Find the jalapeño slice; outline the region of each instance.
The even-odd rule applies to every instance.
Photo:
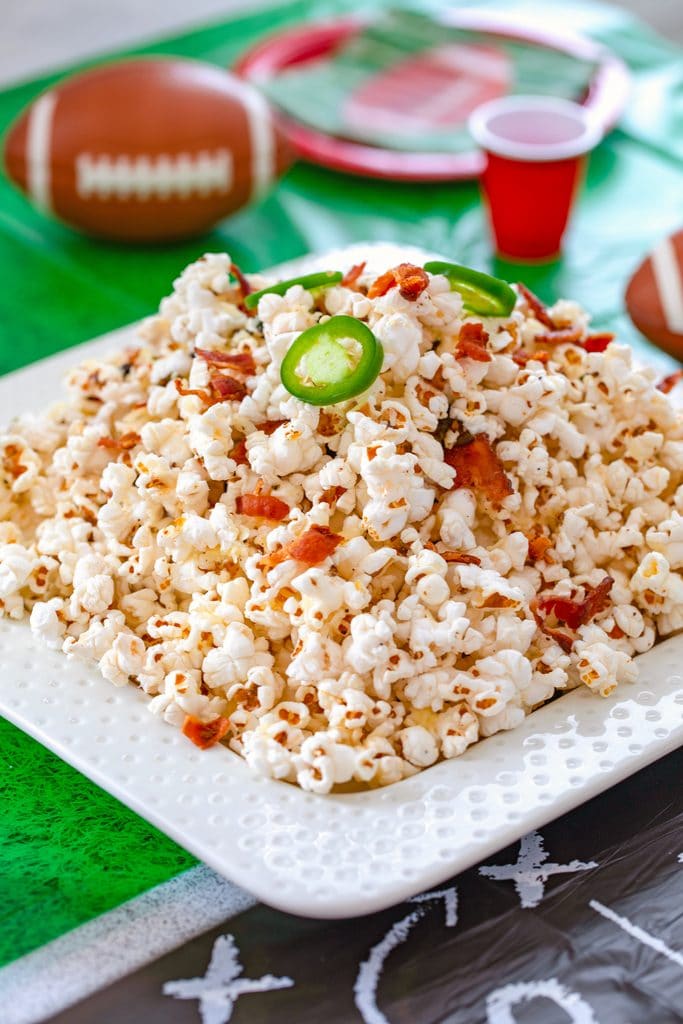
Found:
[[[245,298],[244,303],[247,309],[251,310],[256,308],[261,297],[266,294],[273,294],[284,295],[289,288],[298,284],[309,291],[333,285],[342,281],[343,276],[342,272],[318,272],[279,282],[250,294]]]
[[[350,316],[337,315],[304,331],[292,344],[281,364],[281,380],[287,391],[304,402],[318,406],[332,405],[355,397],[368,389],[380,373],[384,356],[383,348],[367,325]]]
[[[482,316],[505,317],[511,313],[516,301],[516,294],[508,283],[477,270],[452,263],[432,260],[424,265],[424,269],[430,273],[444,275],[449,280],[452,289],[457,290],[462,296],[465,310]]]

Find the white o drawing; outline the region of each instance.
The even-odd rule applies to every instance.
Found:
[[[647,932],[639,926],[634,924],[627,918],[618,914],[610,908],[596,900],[589,900],[590,907],[606,919],[610,921],[644,945],[665,956],[679,967],[683,968],[683,954],[672,949],[661,939]]]
[[[490,993],[486,1000],[487,1020],[488,1024],[516,1024],[516,1019],[512,1011],[513,1007],[524,1002],[528,1003],[537,998],[545,998],[551,1000],[568,1014],[572,1024],[600,1024],[589,1005],[577,994],[568,989],[553,978],[545,980],[513,983],[501,987]]]
[[[412,898],[410,902],[420,904],[416,910],[412,911],[393,925],[382,939],[371,949],[367,959],[361,963],[354,987],[355,1002],[364,1024],[390,1024],[377,1005],[377,989],[385,962],[392,950],[405,941],[414,925],[425,916],[427,908],[421,905],[442,899],[444,906],[446,927],[454,927],[457,923],[457,889],[452,888],[424,893]]]
[[[294,986],[294,981],[288,977],[277,978],[271,975],[266,975],[258,979],[238,979],[243,970],[234,938],[231,934],[217,937],[214,944],[209,965],[203,977],[170,981],[164,984],[163,993],[178,999],[199,999],[199,1010],[202,1024],[226,1024],[231,1018],[235,1003],[241,995],[287,988]]]
[[[547,879],[552,875],[577,872],[597,868],[598,864],[593,861],[585,862],[573,860],[567,864],[547,863],[548,854],[544,848],[542,836],[536,830],[522,837],[517,862],[511,865],[484,865],[479,868],[479,872],[482,876],[495,880],[509,880],[514,882],[522,908],[533,908],[540,903],[544,895]]]

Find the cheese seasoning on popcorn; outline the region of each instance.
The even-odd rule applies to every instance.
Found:
[[[454,264],[400,265],[378,276],[361,266],[269,286],[264,278],[247,282],[225,255],[207,255],[184,271],[157,315],[140,327],[138,347],[101,361],[88,360],[68,374],[68,398],[39,416],[21,416],[0,439],[2,482],[0,537],[0,609],[15,620],[29,613],[32,629],[47,645],[95,663],[115,686],[136,685],[150,695],[149,707],[202,748],[225,743],[257,772],[322,794],[340,786],[380,786],[399,781],[503,729],[511,729],[556,693],[582,684],[603,697],[637,677],[634,656],[683,626],[683,420],[651,371],[634,366],[631,352],[607,334],[591,334],[585,312],[569,301],[547,308],[531,293]]]

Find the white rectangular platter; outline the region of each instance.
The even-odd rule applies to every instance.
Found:
[[[567,694],[533,713],[520,728],[483,740],[461,756],[387,788],[354,794],[313,796],[285,783],[256,778],[239,757],[221,746],[200,752],[177,730],[147,712],[147,698],[134,688],[115,689],[98,671],[39,645],[26,623],[0,622],[0,713],[210,865],[273,907],[312,917],[348,917],[381,909],[446,879],[615,784],[683,743],[683,636],[666,641],[638,659],[640,680],[603,700],[582,689]],[[40,408],[58,395],[60,374],[80,359],[133,343],[134,325],[0,379],[0,407],[4,423],[23,410]],[[354,246],[287,264],[273,271],[288,276],[314,269],[342,268],[364,259],[380,268],[408,259],[422,262],[427,254],[411,248],[379,244]]]

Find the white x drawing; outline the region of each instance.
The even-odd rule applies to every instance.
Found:
[[[288,977],[277,978],[271,975],[266,975],[258,979],[239,979],[239,975],[243,972],[236,944],[232,934],[216,938],[208,968],[204,977],[171,981],[164,984],[163,993],[179,999],[198,999],[202,1024],[226,1024],[231,1018],[235,1003],[241,995],[287,988],[294,985],[294,981]]]
[[[574,860],[567,864],[547,863],[548,854],[544,849],[542,836],[536,830],[524,836],[521,840],[517,863],[510,865],[486,865],[479,868],[479,874],[495,880],[513,880],[522,907],[529,908],[537,906],[543,898],[547,879],[552,875],[589,870],[598,866],[595,861],[585,862]]]

